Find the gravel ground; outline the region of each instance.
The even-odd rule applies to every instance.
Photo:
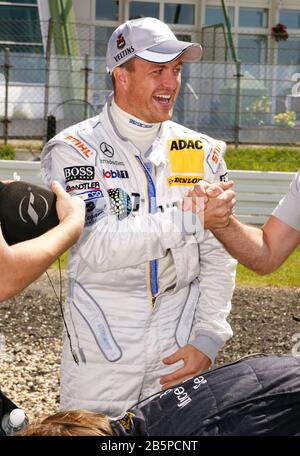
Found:
[[[59,397],[59,370],[61,343],[62,322],[58,305],[46,275],[45,275],[16,297],[0,304],[0,387],[15,403],[26,410],[30,418],[56,411]],[[300,288],[262,288],[237,287],[233,300],[233,307],[230,319],[235,336],[225,346],[216,360],[217,364],[231,361],[247,354],[258,352],[289,353],[293,348],[297,350],[297,342],[300,338],[300,323],[293,322],[292,314],[300,314]],[[58,272],[53,270],[49,272],[56,286],[58,281]]]

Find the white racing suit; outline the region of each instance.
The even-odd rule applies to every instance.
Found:
[[[175,203],[202,178],[212,183],[226,179],[226,169],[222,156],[226,145],[170,121],[162,122],[159,134],[146,155],[149,162],[155,166],[156,174],[153,180],[136,147],[125,138],[120,136],[113,122],[107,104],[100,115],[68,128],[59,134],[46,145],[42,155],[42,173],[47,186],[54,179],[58,180],[71,195],[79,195],[86,201],[86,228],[71,252],[68,269],[69,279],[68,296],[65,308],[67,324],[80,361],[78,366],[74,362],[65,336],[61,369],[61,409],[81,408],[103,412],[113,417],[121,415],[133,403],[150,395],[160,387],[159,380],[162,376],[179,368],[182,362],[166,366],[161,360],[189,342],[213,360],[220,348],[233,333],[226,319],[230,311],[236,264],[212,234],[186,221],[187,214],[196,218],[195,214],[183,212]],[[158,260],[170,254],[174,270],[175,283],[160,290],[157,271]]]

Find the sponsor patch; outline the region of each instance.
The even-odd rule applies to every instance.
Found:
[[[109,158],[112,158],[114,155],[114,150],[112,146],[104,142],[103,141],[100,145],[100,149],[103,154]]]
[[[135,47],[131,46],[127,48],[121,51],[121,52],[114,56],[115,62],[118,62],[128,55],[132,54],[134,52],[134,48]]]
[[[91,226],[104,215],[105,210],[107,206],[106,200],[104,198],[103,192],[100,190],[96,190],[92,191],[87,191],[82,193],[78,195],[84,200],[86,208],[85,222],[85,226]]]
[[[168,140],[168,147],[169,155],[170,159],[171,171],[175,173],[195,173],[204,174],[204,149],[202,141],[199,139],[190,139],[186,138],[184,139]]]
[[[125,170],[104,170],[103,168],[103,176],[108,179],[113,179],[117,178],[122,179],[128,179],[129,177],[128,172]]]
[[[101,159],[100,158],[99,163],[108,165],[123,166],[124,166],[124,162],[120,161],[116,161],[108,159]]]
[[[64,138],[66,140],[65,141],[69,142],[83,155],[87,158],[89,158],[94,155],[94,153],[83,141],[76,137],[71,135],[69,135]]]
[[[209,154],[207,158],[207,162],[209,166],[214,174],[216,173],[218,169],[222,159],[225,153],[226,147],[226,143],[222,141],[218,141],[214,147],[212,149]]]
[[[119,49],[123,49],[125,47],[126,43],[124,36],[121,34],[119,34],[117,38],[117,48]]]
[[[171,186],[193,186],[203,179],[203,176],[171,176],[169,177],[168,178],[168,185]]]
[[[64,168],[64,173],[66,182],[72,181],[75,180],[94,180],[95,170],[93,166],[75,166],[71,167],[68,167]]]
[[[78,184],[68,185],[66,187],[66,191],[68,192],[72,192],[80,190],[89,190],[100,189],[100,182],[95,181],[93,182],[86,182]]]
[[[100,220],[100,219],[104,214],[106,206],[106,203],[104,199],[100,199],[96,200],[88,201],[85,202],[86,206],[85,225],[85,227],[93,225],[96,221]]]
[[[129,121],[129,123],[145,129],[151,128],[154,126],[150,124],[145,124],[139,121],[138,121],[135,119],[130,118]]]
[[[79,193],[77,193],[77,196],[81,197],[84,201],[93,199],[104,198],[104,196],[103,191],[99,189],[94,189],[96,190],[89,190]]]
[[[137,212],[139,210],[140,204],[140,199],[141,201],[140,194],[138,193],[133,192],[131,193],[132,201],[132,212]]]
[[[130,196],[123,190],[119,188],[108,189],[109,200],[110,198],[110,204],[111,214],[116,215],[117,215],[119,220],[121,220],[125,218],[131,213],[132,209],[132,204]]]
[[[228,182],[228,173],[226,172],[225,174],[221,175],[220,176],[220,181],[223,182]]]

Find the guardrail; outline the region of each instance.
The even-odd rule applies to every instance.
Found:
[[[236,182],[234,189],[237,195],[237,203],[235,213],[240,220],[246,223],[261,225],[265,222],[270,214],[287,191],[295,173],[287,172],[272,172],[250,171],[239,171],[233,170],[229,172],[229,178]]]
[[[235,213],[242,222],[259,225],[264,223],[281,198],[287,191],[295,173],[281,172],[240,171],[233,170],[229,172],[229,178],[235,181],[235,190],[237,194],[237,204]],[[0,180],[12,179],[15,171],[22,178],[20,179],[39,185],[43,185],[40,172],[40,162],[28,161],[20,161],[0,160]]]
[[[40,169],[40,161],[29,161],[7,160],[0,160],[0,180],[4,180],[13,179],[14,173],[16,173],[20,176],[23,181],[29,182],[33,184],[39,185],[43,185]]]

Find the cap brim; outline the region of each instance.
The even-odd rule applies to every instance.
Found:
[[[200,44],[196,43],[190,43],[181,41],[169,40],[154,46],[146,50],[136,53],[136,56],[148,61],[155,63],[166,63],[170,62],[174,60],[180,56],[182,56],[182,61],[191,63],[196,62],[201,59],[202,53],[202,48]]]

